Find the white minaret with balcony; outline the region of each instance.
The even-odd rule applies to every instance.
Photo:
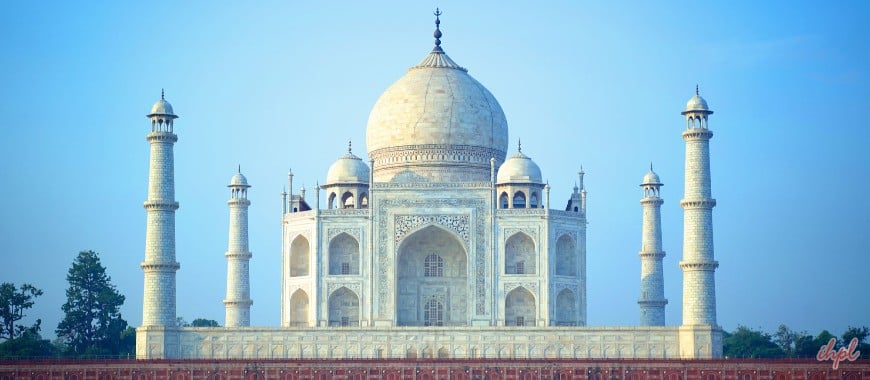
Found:
[[[664,295],[663,267],[662,263],[665,253],[662,249],[661,208],[663,201],[660,195],[661,182],[659,176],[655,173],[650,164],[650,170],[644,177],[643,181],[640,185],[644,194],[640,202],[643,209],[642,246],[639,255],[641,259],[641,294],[638,303],[640,307],[640,325],[645,326],[665,326],[665,306],[668,302]]]
[[[150,146],[150,160],[148,194],[148,199],[144,204],[147,217],[146,226],[145,259],[140,265],[144,272],[143,326],[173,327],[176,323],[176,272],[180,266],[176,261],[175,242],[175,212],[179,206],[174,197],[174,164],[173,147],[178,138],[173,131],[175,115],[171,106],[161,92],[161,99],[155,103],[147,117],[151,119],[151,132],[146,136]]]
[[[683,258],[680,264],[683,274],[683,326],[700,325],[716,326],[716,300],[714,275],[718,264],[714,259],[712,216],[712,210],[716,203],[711,194],[709,142],[713,134],[708,127],[708,116],[714,113],[708,107],[706,102],[699,94],[696,87],[696,94],[688,101],[686,110],[681,113],[686,117],[687,129],[681,134],[686,143],[685,172],[685,195],[680,204],[684,211],[684,225]]]
[[[228,249],[225,255],[227,259],[227,291],[224,303],[226,308],[225,327],[243,327],[250,326],[250,308],[253,302],[250,298],[249,261],[252,256],[248,243],[248,209],[250,202],[247,197],[247,189],[251,187],[240,170],[233,176],[228,186],[232,197],[228,200],[229,212],[229,230]]]

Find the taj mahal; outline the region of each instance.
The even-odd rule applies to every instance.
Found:
[[[713,358],[722,357],[722,329],[717,326],[712,211],[716,203],[711,194],[708,118],[713,112],[696,90],[684,109],[685,170],[683,251],[682,256],[682,322],[666,327],[661,220],[660,178],[651,168],[640,183],[643,224],[640,241],[641,285],[638,302],[641,326],[604,327],[587,325],[586,205],[587,193],[581,168],[574,189],[553,189],[544,181],[540,167],[516,145],[509,147],[507,119],[495,96],[441,49],[440,13],[436,11],[434,48],[383,93],[372,109],[366,126],[366,160],[350,146],[330,167],[323,183],[308,191],[295,191],[291,171],[281,210],[282,235],[281,296],[280,326],[250,327],[250,289],[248,225],[249,181],[240,171],[229,180],[229,229],[224,327],[181,327],[176,322],[176,273],[181,266],[175,251],[175,214],[179,207],[174,188],[174,124],[178,116],[162,94],[147,116],[150,120],[150,162],[146,211],[143,319],[137,330],[137,359],[305,358],[320,359],[361,358]]]

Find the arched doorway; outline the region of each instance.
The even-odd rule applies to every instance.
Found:
[[[447,326],[468,325],[467,267],[467,256],[461,241],[450,232],[436,225],[429,225],[407,236],[399,246],[397,258],[396,309],[397,325],[402,326]]]
[[[329,246],[329,275],[359,275],[360,262],[359,245],[356,239],[346,233],[341,233],[330,241]]]
[[[556,261],[555,266],[557,275],[570,276],[576,277],[578,271],[577,262],[576,245],[573,238],[566,234],[558,238],[556,245]]]
[[[536,265],[535,244],[531,238],[525,233],[519,232],[508,238],[505,244],[505,274],[536,274]]]
[[[309,242],[305,237],[300,235],[293,240],[290,249],[290,277],[305,276],[309,275]]]
[[[557,325],[564,326],[573,326],[577,325],[577,317],[576,298],[574,292],[571,290],[566,288],[559,292],[556,298],[556,319]]]
[[[341,287],[329,296],[328,322],[329,326],[343,327],[354,326],[359,326],[359,297],[352,291],[345,287]]]
[[[297,289],[292,295],[290,299],[290,318],[289,323],[291,327],[308,327],[308,313],[309,299],[307,293],[301,289]]]
[[[535,318],[536,312],[535,298],[528,290],[523,287],[517,287],[508,294],[505,299],[505,324],[508,326],[536,326]]]

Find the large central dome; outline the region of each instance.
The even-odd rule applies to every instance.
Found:
[[[440,30],[435,29],[436,47],[417,65],[410,68],[406,74],[383,93],[372,110],[367,125],[366,141],[369,157],[374,160],[374,181],[379,182],[410,180],[438,182],[490,181],[490,159],[495,157],[497,166],[505,160],[508,137],[507,122],[499,103],[489,91],[444,53],[440,46]]]

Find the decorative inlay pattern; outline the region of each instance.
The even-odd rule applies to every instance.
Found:
[[[399,243],[405,235],[423,225],[436,224],[444,227],[454,232],[461,237],[467,250],[470,246],[469,227],[470,215],[395,215],[395,235],[394,242]]]
[[[537,245],[539,240],[538,238],[537,229],[533,228],[505,228],[504,231],[504,237],[503,235],[505,241],[515,234],[519,232],[524,233],[530,237]]]
[[[522,287],[532,293],[538,299],[538,287],[536,282],[505,282],[504,285],[504,291],[505,295],[509,294],[509,293],[517,288]]]
[[[344,287],[354,292],[358,298],[361,297],[361,287],[359,283],[335,282],[328,282],[327,285],[327,299],[337,290]]]
[[[346,233],[356,239],[358,243],[361,242],[360,236],[360,232],[359,228],[329,228],[327,231],[327,242],[331,242],[335,237],[343,233]]]
[[[378,211],[378,241],[388,241],[388,215],[391,209],[398,208],[434,208],[443,207],[456,209],[465,208],[471,208],[475,210],[473,219],[467,216],[466,230],[464,234],[469,237],[465,240],[470,255],[472,250],[470,239],[473,230],[475,242],[473,261],[475,310],[478,316],[486,315],[486,307],[487,251],[486,247],[487,217],[488,208],[484,199],[447,198],[439,199],[383,199],[377,198],[377,204],[373,209]],[[392,294],[391,287],[395,286],[394,279],[388,276],[380,275],[376,286],[378,297],[378,317],[387,318],[388,302]],[[388,252],[386,244],[379,244],[377,256],[378,264],[382,269],[382,273],[392,273],[394,252]],[[473,222],[474,228],[470,227]]]

